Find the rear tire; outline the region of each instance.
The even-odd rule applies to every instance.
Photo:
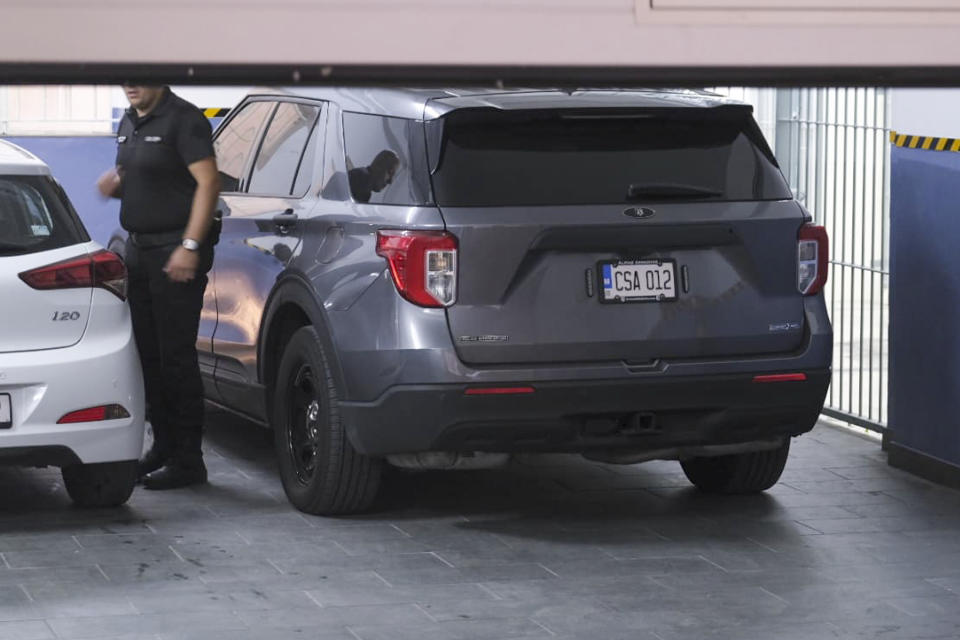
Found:
[[[789,453],[790,443],[789,438],[777,449],[712,457],[701,457],[682,460],[681,465],[686,476],[698,489],[709,493],[732,494],[749,494],[762,492],[772,487],[779,479],[783,471]]]
[[[84,508],[113,507],[124,504],[130,497],[134,488],[137,476],[137,461],[123,461],[107,463],[70,465],[62,468],[61,472],[67,492],[76,505]]]
[[[274,390],[273,417],[274,440],[283,487],[290,502],[301,511],[316,515],[341,515],[365,511],[374,503],[380,483],[383,461],[357,453],[349,441],[338,411],[338,389],[329,365],[329,359],[314,327],[303,327],[295,332],[286,347],[279,367]]]

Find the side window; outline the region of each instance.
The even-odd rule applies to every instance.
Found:
[[[31,241],[50,236],[53,228],[49,213],[39,193],[30,185],[3,180],[0,185],[0,220],[3,224],[4,230],[0,236],[4,243],[9,244],[11,239]]]
[[[423,126],[422,122],[405,119],[353,113],[344,113],[344,123],[348,181],[353,201],[400,205],[419,205],[429,203],[429,194]]]
[[[50,214],[42,198],[38,192],[31,188],[23,192],[25,207],[30,212],[31,232],[37,236],[46,236],[50,235],[53,225]]]
[[[219,131],[214,143],[216,158],[221,181],[221,192],[235,192],[240,190],[243,179],[243,172],[262,124],[275,105],[275,102],[253,102],[245,105],[239,113],[229,121],[223,130]]]
[[[315,122],[308,137],[306,147],[303,153],[298,166],[295,181],[293,186],[292,195],[299,198],[304,196],[310,188],[312,180],[314,177],[314,169],[317,143],[316,138],[321,127],[320,122]]]
[[[22,255],[64,247],[90,240],[78,222],[74,213],[61,189],[51,178],[44,176],[0,176],[0,256]]]
[[[304,153],[307,140],[317,119],[320,109],[316,106],[294,103],[281,103],[274,114],[257,155],[247,191],[256,194],[281,195],[290,195],[292,190],[297,171]]]
[[[338,106],[330,103],[327,108],[327,125],[324,145],[324,159],[323,174],[325,182],[320,193],[321,197],[325,199],[343,202],[349,202],[351,198],[347,177],[346,159],[343,144],[343,118]]]

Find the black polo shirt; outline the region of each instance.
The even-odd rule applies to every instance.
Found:
[[[166,88],[160,101],[150,113],[140,118],[132,107],[127,110],[119,125],[117,137],[118,149],[116,162],[122,173],[120,221],[125,230],[142,233],[175,231],[184,229],[187,225],[197,184],[187,167],[194,162],[214,156],[211,125],[201,111]]]

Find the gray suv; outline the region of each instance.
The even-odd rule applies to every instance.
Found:
[[[198,346],[209,401],[273,428],[284,490],[295,507],[316,515],[356,512],[372,506],[385,464],[415,468],[466,468],[496,465],[514,452],[570,452],[613,464],[676,458],[693,484],[708,492],[762,492],[779,480],[792,437],[811,430],[818,418],[830,379],[832,332],[821,291],[827,276],[827,237],[792,195],[747,105],[692,91],[520,90],[426,90],[327,88],[255,91],[240,103],[214,134],[222,182],[222,232],[205,300]]]

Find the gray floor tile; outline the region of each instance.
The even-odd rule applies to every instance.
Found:
[[[538,620],[549,627],[552,620],[558,619],[562,620],[577,619],[593,614],[612,613],[612,609],[589,598],[569,596],[554,593],[549,596],[524,598],[447,601],[440,600],[419,603],[418,606],[435,621],[467,620],[474,619],[531,617]]]
[[[320,607],[315,604],[313,608],[261,611],[239,611],[238,616],[251,627],[274,629],[316,629],[345,628],[350,625],[399,626],[418,627],[429,624],[432,620],[421,608],[413,604],[393,604],[328,606]]]
[[[70,508],[57,470],[0,469],[0,639],[231,640],[306,638],[325,640],[532,638],[625,640],[908,639],[960,638],[960,494],[889,468],[876,443],[825,426],[796,441],[781,483],[761,496],[709,496],[690,487],[675,461],[621,467],[588,462],[577,456],[522,456],[502,470],[471,473],[392,474],[380,511],[347,518],[312,518],[289,507],[279,486],[269,433],[223,414],[212,413],[208,441],[211,484],[170,493],[137,491],[124,509],[87,511]]]
[[[10,621],[0,622],[0,640],[55,640],[55,636],[52,630],[43,620],[39,621]]]
[[[209,588],[195,592],[142,592],[128,597],[135,613],[143,614],[212,611],[232,612],[243,611],[287,610],[298,608],[314,609],[318,606],[306,594],[303,590],[281,590],[251,587],[244,589],[217,589]]]
[[[240,630],[214,631],[210,630],[188,631],[169,633],[162,633],[156,636],[154,640],[287,640],[299,638],[306,640],[356,640],[356,636],[350,633],[345,627],[339,628],[317,628],[312,626],[294,627],[283,629],[278,629],[270,627],[257,626]]]
[[[136,633],[144,634],[149,633],[157,634],[183,632],[194,632],[206,630],[217,631],[228,629],[243,629],[245,626],[235,614],[227,612],[182,612],[175,615],[158,614],[102,617],[90,617],[67,618],[48,620],[49,625],[60,639],[90,639]]]
[[[388,583],[395,586],[401,586],[421,584],[445,584],[524,580],[547,580],[559,577],[548,568],[536,563],[517,563],[480,566],[470,568],[438,567],[416,570],[378,570],[377,574]]]
[[[554,633],[529,618],[503,618],[480,620],[461,620],[435,623],[415,628],[398,628],[391,626],[374,626],[370,625],[352,626],[348,629],[360,640],[474,640],[494,638],[537,638],[552,637]]]
[[[338,584],[322,585],[308,592],[310,597],[323,607],[388,604],[415,604],[422,601],[441,600],[479,599],[495,597],[476,583],[445,584],[439,585],[431,584],[411,586],[390,586],[372,574],[368,581],[363,585],[349,584]]]

